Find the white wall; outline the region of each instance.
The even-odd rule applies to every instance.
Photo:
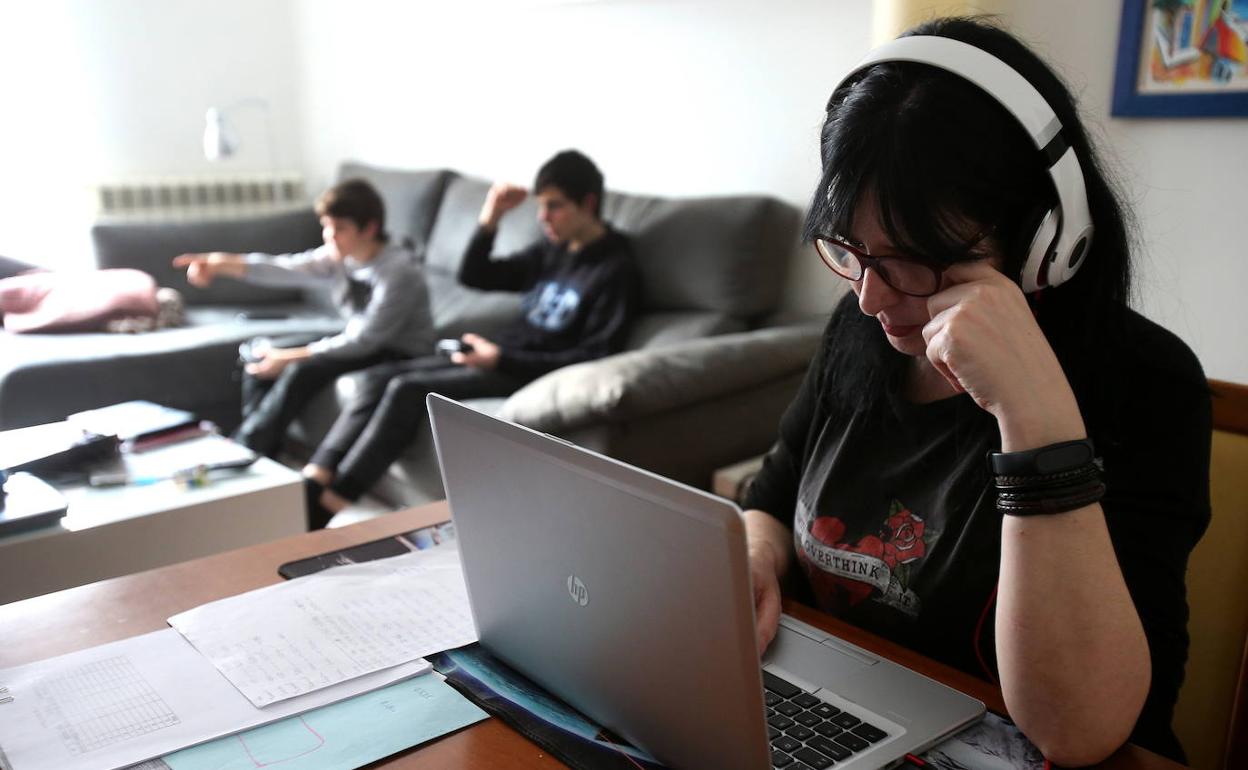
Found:
[[[1244,185],[1248,177],[1248,119],[1149,119],[1109,117],[1120,3],[1079,0],[1015,0],[1006,16],[1012,28],[1056,66],[1080,98],[1086,119],[1118,174],[1139,222],[1140,240],[1136,254],[1138,310],[1182,337],[1198,354],[1209,377],[1248,384],[1248,255],[1243,220],[1236,219],[1245,209]]]
[[[804,201],[814,177],[815,142],[829,80],[859,55],[870,23],[867,4],[850,0],[781,0],[774,2],[611,0],[564,2],[533,0],[463,0],[457,3],[318,0],[296,5],[305,57],[301,73],[308,97],[304,105],[316,129],[307,134],[309,162],[327,170],[346,154],[416,166],[450,165],[476,174],[503,174],[528,182],[540,161],[565,146],[580,146],[602,164],[614,188],[678,194],[766,190]],[[321,54],[335,45],[344,15],[372,35],[369,50],[349,61]],[[336,117],[329,116],[343,99],[355,106]]]
[[[76,39],[76,21],[68,3],[33,4],[6,2],[0,5],[0,139],[0,254],[43,264],[65,264],[88,261],[89,247],[86,232],[88,215],[83,190],[87,183],[87,166],[95,156],[91,115],[87,105],[86,66]]]
[[[283,168],[301,168],[295,112],[298,95],[294,74],[298,63],[292,26],[291,0],[43,0],[38,2],[0,1],[0,140],[0,254],[52,266],[90,265],[88,187],[100,182],[168,175],[225,175],[270,169],[261,110],[240,110],[236,123],[242,142],[238,155],[225,164],[211,165],[203,157],[201,140],[205,108],[255,96],[269,101],[277,135],[285,140],[277,158]]]

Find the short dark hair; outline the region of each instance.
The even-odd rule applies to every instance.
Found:
[[[806,219],[805,236],[846,232],[863,193],[875,193],[882,226],[899,251],[953,261],[976,257],[965,250],[966,223],[992,228],[1005,258],[1004,273],[1015,278],[1021,266],[1029,212],[1057,201],[1053,185],[1040,155],[1017,120],[989,94],[961,77],[924,63],[886,62],[872,65],[842,84],[830,97],[821,137],[822,175]],[[1052,107],[1083,170],[1091,215],[1097,229],[1090,251],[1077,275],[1066,284],[1046,291],[1042,302],[1033,303],[1037,320],[1077,389],[1087,368],[1082,362],[1098,360],[1098,352],[1122,342],[1130,289],[1130,220],[1087,136],[1070,92],[1047,64],[989,17],[936,19],[909,30],[905,35],[937,35],[970,44],[1003,61],[1030,82]],[[851,296],[845,298],[833,314],[829,336],[838,338],[836,350],[827,360],[825,393],[834,401],[897,394],[906,357],[891,349],[878,322],[860,313]]]
[[[389,240],[385,228],[385,209],[384,204],[377,190],[365,179],[353,178],[341,182],[329,188],[318,197],[314,208],[318,216],[348,219],[363,231],[371,221],[377,223],[377,239],[381,241]]]
[[[600,217],[604,187],[604,178],[597,166],[585,155],[575,150],[565,150],[557,154],[545,163],[539,170],[534,181],[533,190],[535,194],[548,187],[554,187],[561,191],[565,196],[579,205],[583,203],[589,195],[596,195],[595,215]]]

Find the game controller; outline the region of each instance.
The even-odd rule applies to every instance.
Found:
[[[449,356],[455,353],[470,353],[474,350],[471,345],[459,339],[448,339],[440,339],[436,344],[436,349],[439,353]]]
[[[266,337],[259,337],[246,341],[239,345],[239,358],[242,363],[246,364],[259,362],[263,360],[266,354],[273,346],[272,340]]]

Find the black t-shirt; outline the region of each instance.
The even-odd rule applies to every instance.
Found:
[[[522,317],[501,332],[494,341],[501,347],[498,370],[531,379],[557,368],[622,351],[640,302],[639,279],[628,238],[609,226],[603,235],[574,253],[565,246],[543,239],[512,255],[491,259],[495,232],[479,226],[468,245],[459,273],[461,283],[478,289],[526,292],[522,301]]]
[[[999,568],[1001,521],[984,455],[1001,447],[995,420],[964,394],[928,404],[900,404],[872,415],[821,399],[824,357],[831,340],[825,339],[796,400],[782,419],[780,437],[746,495],[745,506],[769,512],[793,528],[797,560],[816,605],[866,629],[980,677],[995,678],[994,601]],[[1103,466],[1107,490],[1102,506],[1118,560],[1147,637],[1152,661],[1152,685],[1131,741],[1170,757],[1183,757],[1170,723],[1187,653],[1185,576],[1187,557],[1209,522],[1208,476],[1211,402],[1204,374],[1190,350],[1169,332],[1131,312],[1127,345],[1085,365],[1099,368],[1108,398],[1076,393]]]

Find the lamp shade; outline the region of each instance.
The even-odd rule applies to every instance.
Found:
[[[223,114],[220,110],[214,107],[209,107],[206,112],[206,122],[203,137],[203,147],[205,158],[211,161],[216,161],[232,156],[238,147],[238,139],[231,126],[227,123]]]

